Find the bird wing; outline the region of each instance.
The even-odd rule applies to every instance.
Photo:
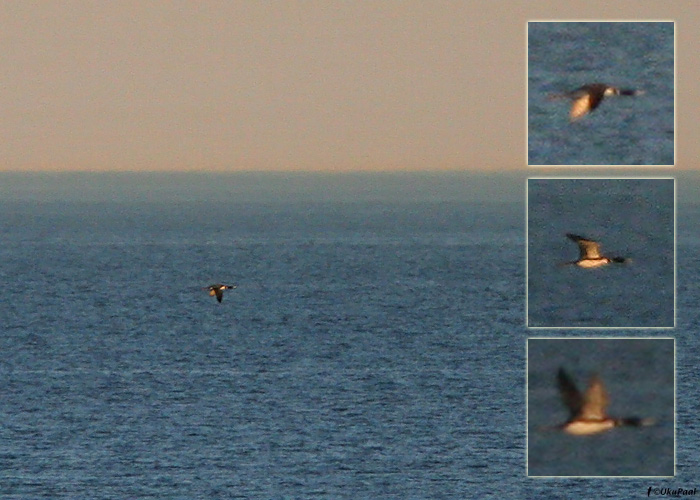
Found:
[[[596,374],[590,380],[589,385],[583,398],[583,404],[580,411],[580,416],[585,419],[594,420],[602,420],[606,418],[606,408],[609,402],[608,395],[600,378]]]
[[[586,93],[578,97],[574,98],[571,106],[570,113],[570,120],[575,121],[581,118],[587,114],[592,109],[597,106],[597,103],[594,105],[590,94]]]
[[[601,256],[599,243],[595,241],[587,239],[583,237],[569,233],[567,233],[567,237],[573,241],[576,242],[579,247],[581,259],[588,258],[600,258]]]
[[[589,240],[582,239],[577,242],[580,248],[581,258],[601,258],[600,246],[597,242]]]
[[[573,381],[563,368],[560,368],[557,377],[560,396],[565,406],[569,409],[571,418],[575,417],[580,413],[583,403],[583,397]]]
[[[599,106],[602,101],[605,94],[603,93],[594,93],[590,95],[589,96],[589,100],[590,110],[594,110],[595,109]]]

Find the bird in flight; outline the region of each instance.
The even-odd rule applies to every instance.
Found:
[[[237,285],[212,284],[208,287],[202,288],[205,290],[209,290],[209,296],[216,296],[218,302],[222,303],[223,294],[224,290],[237,288]]]
[[[584,85],[572,91],[568,92],[550,95],[548,99],[552,100],[566,98],[570,99],[572,102],[569,115],[572,122],[580,119],[598,107],[605,97],[618,96],[635,96],[644,94],[644,90],[626,89],[622,89],[602,83],[593,83]]]
[[[563,263],[566,265],[576,265],[580,267],[587,268],[599,267],[611,263],[624,263],[630,259],[619,257],[608,257],[601,254],[600,247],[600,243],[575,234],[567,233],[566,237],[578,244],[580,252],[579,260]]]
[[[564,369],[560,367],[557,377],[558,387],[561,399],[571,414],[569,419],[558,428],[569,434],[576,435],[587,435],[600,433],[619,426],[628,426],[637,427],[653,425],[657,422],[651,418],[629,417],[620,418],[607,416],[606,409],[609,402],[609,397],[601,379],[598,375],[592,375],[585,393],[581,393],[569,375]]]

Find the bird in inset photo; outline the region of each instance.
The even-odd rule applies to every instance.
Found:
[[[579,247],[580,253],[579,259],[562,264],[565,265],[576,265],[585,268],[591,268],[598,267],[612,263],[624,263],[630,260],[622,257],[608,257],[601,254],[599,242],[574,234],[566,233],[567,238],[577,243]]]
[[[569,419],[558,428],[569,434],[576,435],[587,435],[600,433],[616,427],[623,426],[639,427],[653,425],[657,422],[651,418],[629,417],[618,418],[608,416],[606,411],[609,401],[608,395],[601,379],[596,375],[592,375],[585,393],[581,393],[571,378],[564,369],[560,367],[557,377],[558,386],[561,398],[570,413]]]
[[[562,99],[566,98],[572,100],[569,116],[572,122],[580,119],[598,107],[605,97],[618,96],[636,96],[644,94],[644,90],[626,89],[622,89],[602,83],[593,83],[584,85],[572,91],[558,94],[553,94],[549,96],[550,100]]]

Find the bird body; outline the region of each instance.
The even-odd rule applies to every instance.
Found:
[[[209,290],[209,296],[216,296],[217,300],[221,303],[223,298],[223,291],[229,289],[233,289],[237,287],[237,285],[214,284],[204,288],[205,290]]]
[[[615,427],[615,423],[611,418],[598,421],[582,421],[578,420],[570,422],[564,425],[563,429],[567,434],[576,435],[588,435],[595,434],[609,430]]]

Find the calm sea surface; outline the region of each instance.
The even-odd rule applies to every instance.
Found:
[[[677,477],[673,479],[545,480],[526,477],[526,378],[525,277],[524,179],[515,177],[505,184],[457,176],[300,178],[185,177],[173,183],[165,176],[42,178],[2,175],[0,271],[0,497],[7,498],[291,498],[542,498],[554,495],[579,498],[625,498],[645,496],[649,486],[698,486],[697,366],[699,209],[689,205],[679,211],[678,260],[678,328],[663,334],[677,339]],[[669,451],[668,414],[654,439],[636,440],[637,452],[646,457]],[[559,458],[545,452],[562,446],[561,437],[537,436],[539,467]],[[236,283],[220,304],[200,288],[215,282]],[[631,434],[614,432],[600,437],[614,452]],[[504,202],[486,202],[478,198],[505,189]],[[544,365],[539,395],[550,402]],[[660,407],[630,408],[649,413],[667,410],[668,394]],[[659,384],[652,378],[649,386],[637,382],[634,390],[647,393]],[[615,362],[616,357],[606,351],[599,363]],[[624,331],[625,336],[649,336],[644,331]],[[549,423],[556,424],[563,413],[559,407]],[[626,390],[611,382],[611,394]]]

